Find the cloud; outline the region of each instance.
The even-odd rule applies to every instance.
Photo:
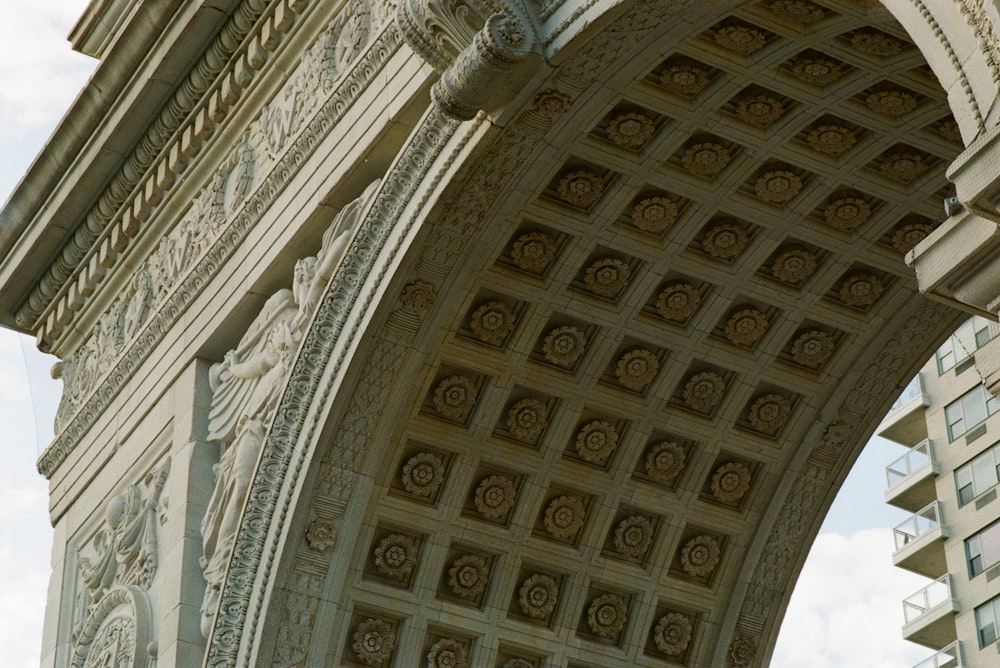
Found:
[[[771,664],[771,668],[844,668],[848,666],[864,666],[868,668],[897,668],[914,665],[930,655],[933,651],[903,640],[901,634],[903,622],[902,600],[928,584],[930,580],[892,566],[891,557],[893,544],[891,528],[864,529],[851,534],[825,533],[819,535],[810,553],[790,601]]]

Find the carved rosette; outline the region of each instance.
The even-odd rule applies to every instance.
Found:
[[[516,320],[516,316],[512,306],[502,301],[490,301],[478,307],[471,317],[470,329],[477,338],[486,343],[493,345],[502,345],[513,331]]]
[[[772,12],[778,16],[788,20],[808,25],[820,21],[824,18],[825,14],[822,8],[806,0],[775,0],[770,6]]]
[[[506,423],[509,433],[516,438],[524,441],[533,442],[537,439],[548,425],[548,407],[544,401],[532,398],[527,398],[515,402],[507,412]]]
[[[793,285],[798,285],[810,277],[816,271],[818,264],[816,256],[812,253],[804,249],[794,248],[782,252],[777,255],[771,265],[771,273],[777,279]]]
[[[653,535],[653,525],[649,518],[639,515],[632,515],[620,521],[615,529],[613,540],[613,544],[617,553],[627,558],[642,559],[652,545]]]
[[[820,330],[809,330],[799,335],[792,344],[792,358],[799,364],[813,368],[819,368],[832,356],[835,345],[833,337],[829,334]]]
[[[543,517],[543,524],[547,532],[556,539],[572,540],[583,526],[586,516],[586,510],[584,500],[577,496],[562,495],[554,499],[548,504]]]
[[[575,439],[575,449],[579,456],[586,461],[593,463],[600,463],[608,459],[617,446],[619,437],[614,425],[605,421],[596,420],[588,423],[581,428]]]
[[[707,71],[701,66],[690,64],[675,64],[666,68],[660,75],[660,82],[663,87],[670,92],[685,97],[694,97],[709,85],[710,79]]]
[[[879,168],[881,173],[885,176],[904,183],[908,183],[916,179],[926,172],[928,167],[925,157],[917,153],[905,151],[889,154],[880,163]]]
[[[801,81],[822,87],[835,82],[843,76],[843,70],[838,62],[826,58],[818,57],[799,57],[792,62],[791,73]]]
[[[850,40],[853,47],[859,52],[874,56],[883,57],[887,57],[895,55],[901,52],[903,48],[903,43],[899,40],[884,33],[873,31],[862,30],[855,33]]]
[[[318,552],[326,552],[333,547],[336,542],[338,534],[337,527],[332,521],[317,519],[312,521],[307,529],[305,537],[309,548]]]
[[[427,655],[427,668],[468,668],[469,664],[468,659],[468,654],[465,645],[459,641],[451,638],[442,638],[432,645]]]
[[[550,89],[539,92],[534,99],[534,106],[535,110],[547,118],[554,119],[564,113],[568,109],[571,102],[571,97],[555,89]]]
[[[695,286],[686,282],[676,282],[664,287],[658,295],[656,304],[658,313],[666,319],[683,322],[696,311],[701,301],[701,291]]]
[[[707,230],[702,242],[703,250],[710,256],[724,260],[732,260],[744,251],[749,241],[749,234],[744,227],[735,223],[726,222],[715,224]]]
[[[859,197],[840,197],[830,202],[824,212],[826,223],[832,227],[849,233],[866,222],[871,214],[871,207],[865,200]]]
[[[607,136],[610,141],[617,145],[625,148],[636,149],[640,148],[652,138],[655,131],[655,124],[653,119],[643,113],[625,113],[613,117],[609,122],[607,128]]]
[[[712,476],[710,487],[712,495],[718,500],[724,503],[736,503],[740,501],[749,489],[751,481],[751,473],[749,467],[739,462],[727,462],[718,467]]]
[[[700,412],[709,413],[721,402],[726,388],[724,379],[721,374],[712,371],[698,372],[691,376],[685,385],[683,393],[683,399],[688,406]]]
[[[755,190],[757,197],[765,201],[776,204],[786,203],[798,195],[802,188],[802,179],[794,173],[786,170],[777,170],[765,173],[755,182]]]
[[[735,311],[726,322],[725,329],[725,335],[728,340],[739,345],[752,346],[765,334],[769,323],[765,313],[755,308],[746,308]]]
[[[847,305],[862,309],[867,308],[874,304],[884,291],[883,282],[878,277],[868,274],[858,274],[849,277],[843,282],[838,292],[841,301]]]
[[[556,191],[559,199],[573,206],[583,209],[588,209],[600,199],[604,192],[606,186],[604,176],[591,169],[583,168],[569,171],[560,178]]]
[[[902,116],[916,109],[918,102],[914,96],[907,92],[900,90],[881,90],[869,94],[865,101],[868,108],[875,112],[885,116],[894,117]]]
[[[726,49],[742,55],[750,55],[764,47],[767,41],[766,35],[761,31],[748,26],[734,25],[721,28],[715,31],[714,36],[716,43]]]
[[[631,276],[631,270],[627,263],[617,258],[608,257],[596,260],[587,269],[584,276],[584,283],[588,291],[596,295],[609,298],[615,298],[627,286]]]
[[[401,484],[406,492],[425,499],[433,499],[443,483],[445,469],[443,460],[433,453],[424,452],[411,456],[404,465],[401,474]]]
[[[806,139],[807,144],[815,151],[835,156],[843,153],[850,149],[856,142],[857,138],[854,132],[845,126],[828,124],[814,128],[808,135]]]
[[[472,378],[460,375],[453,375],[441,381],[433,394],[433,404],[437,412],[443,416],[454,420],[463,421],[468,417],[475,406],[478,395],[478,390]]]
[[[615,374],[620,384],[631,390],[640,391],[644,389],[652,382],[659,370],[660,363],[655,353],[645,348],[635,348],[623,354],[616,364],[615,369]]]
[[[939,134],[945,139],[952,142],[962,143],[962,138],[960,129],[956,121],[952,118],[949,118],[939,123],[936,127]]]
[[[632,212],[632,223],[639,229],[647,232],[658,233],[665,230],[676,221],[679,214],[677,203],[668,197],[656,196],[644,198],[636,203]]]
[[[774,96],[765,94],[746,95],[739,99],[735,107],[735,115],[741,120],[749,124],[764,128],[768,127],[780,118],[785,110],[783,102]]]
[[[513,508],[516,498],[516,489],[514,481],[510,477],[502,475],[491,475],[484,479],[477,487],[474,497],[474,505],[479,514],[486,518],[499,520],[504,518]]]
[[[569,367],[576,363],[584,353],[586,340],[584,332],[575,326],[561,326],[552,330],[546,335],[542,349],[545,359],[551,363],[560,366]]]
[[[708,577],[714,570],[719,563],[721,551],[717,540],[713,536],[701,535],[692,538],[686,542],[681,551],[680,562],[682,570],[693,577],[700,578]]]
[[[352,648],[361,662],[367,665],[380,665],[391,657],[395,648],[395,631],[391,625],[382,620],[370,618],[358,624],[352,635]]]
[[[732,663],[735,667],[740,668],[751,665],[755,659],[756,653],[756,646],[754,642],[745,636],[739,636],[733,640],[730,647],[729,656]]]
[[[776,434],[784,425],[791,413],[792,407],[791,402],[785,397],[779,394],[769,393],[756,398],[751,404],[749,411],[748,420],[755,430],[770,435]]]
[[[416,544],[413,538],[402,534],[391,534],[380,541],[374,552],[374,563],[380,574],[396,580],[407,580],[413,572],[417,562]]]
[[[454,594],[467,600],[474,601],[485,592],[489,579],[489,571],[487,560],[482,556],[471,554],[467,554],[457,558],[452,564],[448,572],[448,586]]]
[[[624,629],[628,619],[628,611],[625,599],[617,594],[602,594],[593,600],[588,609],[587,616],[588,626],[593,633],[604,638],[616,638]]]
[[[732,157],[728,149],[721,144],[713,142],[704,142],[693,145],[685,151],[682,157],[682,166],[689,172],[700,176],[711,177],[722,171],[728,164]]]
[[[529,232],[518,237],[512,245],[510,252],[511,259],[514,265],[523,270],[531,273],[542,274],[554,260],[558,247],[557,240],[550,235],[542,232]]]
[[[663,441],[655,444],[648,450],[644,462],[644,469],[647,476],[658,482],[666,482],[680,474],[686,463],[686,453],[683,447],[675,442]]]
[[[421,315],[427,312],[434,305],[436,298],[436,292],[433,285],[423,280],[416,280],[407,284],[403,289],[401,296],[401,301],[404,312],[414,315]]]
[[[524,614],[534,619],[545,619],[553,613],[558,602],[558,585],[554,578],[543,574],[536,574],[527,578],[522,584],[518,592],[518,605]]]
[[[912,249],[929,235],[933,228],[929,223],[907,223],[896,228],[893,234],[892,241],[893,247],[903,255]]]
[[[671,612],[660,618],[654,628],[653,637],[654,643],[659,651],[669,656],[680,656],[686,651],[692,638],[693,626],[689,617],[681,613]]]

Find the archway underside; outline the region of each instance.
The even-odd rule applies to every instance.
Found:
[[[894,397],[888,390],[855,401],[856,413],[842,409],[881,355],[899,355],[880,387],[898,389],[958,317],[945,308],[927,307],[902,256],[939,221],[946,167],[962,147],[944,95],[919,52],[888,14],[851,3],[747,3],[731,14],[659,30],[613,64],[583,94],[558,67],[528,112],[548,127],[484,218],[449,274],[427,284],[437,293],[367,449],[361,472],[370,484],[356,487],[320,608],[310,658],[317,665],[446,665],[451,655],[476,666],[758,665],[769,656],[788,591],[779,591],[760,628],[741,627],[737,616],[769,549],[780,506],[791,501],[790,478],[807,468],[811,450],[829,444],[830,475],[817,479],[819,502],[803,506],[797,545],[784,546],[776,587],[790,587],[839,480]],[[481,163],[478,174],[447,188],[443,203],[477,198],[490,176]],[[441,243],[429,231],[416,245],[408,269],[420,274],[421,243]],[[823,440],[831,424],[843,425],[847,447]],[[437,211],[423,225],[433,231]]]

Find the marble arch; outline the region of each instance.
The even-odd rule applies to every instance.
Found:
[[[50,665],[88,665],[111,631],[147,641],[121,665],[187,665],[203,652],[205,666],[413,665],[431,655],[442,665],[765,665],[804,555],[846,471],[903,385],[959,320],[960,310],[922,295],[904,258],[919,242],[941,232],[941,201],[953,192],[945,172],[964,149],[992,145],[998,79],[994,7],[976,2],[817,0],[582,2],[414,0],[332,3],[251,0],[229,3],[216,34],[180,9],[159,24],[170,69],[179,71],[182,19],[202,29],[207,51],[187,79],[162,95],[127,160],[113,165],[80,142],[66,170],[82,184],[36,189],[46,174],[34,174],[4,211],[20,237],[3,236],[4,322],[37,333],[41,346],[59,355],[66,388],[56,439],[38,464],[53,485],[53,515],[67,544],[53,577],[65,583],[50,615]],[[202,598],[198,527],[211,490],[209,443],[218,415],[207,381],[227,352],[258,354],[281,393],[261,399],[260,451],[223,577],[205,615],[205,642],[195,633]],[[80,46],[113,63],[115,39],[141,32],[117,3],[97,3],[75,35]],[[131,563],[158,543],[110,541],[134,526],[155,537],[155,516],[184,559],[96,571],[93,561]],[[302,288],[295,259],[309,256],[331,274]],[[122,97],[100,113],[120,124],[138,93],[122,82]],[[30,249],[43,249],[53,261],[28,273]],[[92,208],[63,223],[85,190]],[[944,298],[966,294],[947,280],[934,288]],[[279,320],[285,340],[256,337]],[[977,206],[992,196],[988,182],[972,192]],[[346,210],[353,225],[323,227]],[[990,310],[968,298],[965,309]]]

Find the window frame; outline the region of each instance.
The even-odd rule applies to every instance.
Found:
[[[995,533],[1000,537],[1000,518],[965,539],[966,559],[970,580],[1000,562],[1000,550],[988,550],[997,553],[993,556],[994,560],[987,563],[984,557],[984,539],[987,535]],[[974,563],[978,560],[978,566]]]
[[[998,634],[998,612],[1000,612],[1000,596],[997,596],[975,608],[975,619],[977,630],[977,637],[978,638],[980,650],[996,642],[1000,637]],[[984,633],[984,628],[987,624],[991,629],[991,635],[988,640]],[[985,625],[980,619],[988,612],[991,618]]]
[[[942,375],[972,356],[976,351],[994,338],[993,329],[989,320],[980,316],[974,316],[961,324],[956,330],[934,353],[939,375]]]
[[[953,474],[956,487],[956,494],[959,507],[962,507],[972,502],[980,496],[1000,485],[1000,442],[997,442],[979,454],[955,469]],[[980,490],[977,485],[974,471],[981,470],[982,462],[987,458],[991,458],[993,475],[996,481]],[[963,490],[971,490],[971,495]]]
[[[944,407],[944,413],[949,442],[953,442],[987,420],[991,416],[1000,410],[1000,399],[992,395],[981,383]],[[984,417],[973,424],[966,424],[966,417],[972,408],[981,408],[972,402],[981,398]],[[956,419],[956,410],[959,411]]]

